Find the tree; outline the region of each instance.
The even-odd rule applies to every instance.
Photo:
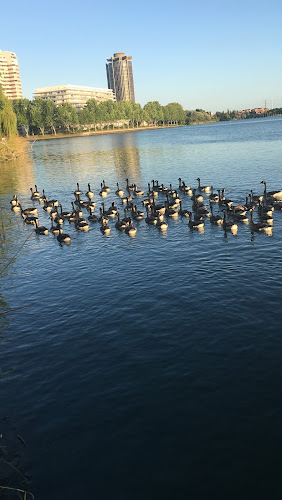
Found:
[[[71,126],[77,124],[78,122],[78,116],[77,111],[71,104],[66,102],[56,108],[56,123],[59,127],[64,129],[68,131],[69,132]]]
[[[163,122],[164,118],[164,115],[163,108],[158,101],[151,101],[146,104],[143,109],[145,111],[147,116],[149,116],[149,122],[154,123],[156,126],[159,122]]]
[[[35,129],[40,129],[42,135],[44,135],[45,127],[46,123],[45,118],[45,111],[46,107],[45,105],[45,101],[42,99],[37,98],[31,102],[29,111],[30,119],[30,124],[31,126],[37,128]]]
[[[6,136],[11,137],[9,136],[17,135],[17,119],[15,114],[13,108],[11,101],[5,96],[0,85],[0,136]]]
[[[29,134],[29,127],[30,117],[29,113],[30,109],[30,102],[28,99],[24,98],[25,99],[17,99],[13,100],[13,109],[16,115],[17,119],[17,125],[24,128],[27,137]]]
[[[50,128],[51,128],[52,132],[56,135],[55,121],[56,121],[56,106],[54,102],[50,100],[45,100],[44,103],[44,119],[45,127]]]

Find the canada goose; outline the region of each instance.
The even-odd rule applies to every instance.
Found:
[[[253,218],[253,208],[250,212],[251,219],[250,222],[250,228],[252,231],[259,232],[271,233],[272,231],[272,227],[266,223],[264,222],[254,223]]]
[[[213,210],[212,202],[210,200],[210,210],[211,212],[210,221],[212,224],[221,225],[223,224],[223,218],[219,215],[214,215]]]
[[[51,219],[51,225],[50,232],[51,232],[56,235],[59,234],[60,230],[61,229],[59,224],[58,224],[55,226],[54,227],[53,219]]]
[[[201,186],[200,182],[200,178],[197,178],[198,184],[198,190],[201,191],[206,192],[204,193],[209,193],[210,191],[210,186]]]
[[[154,196],[157,197],[159,192],[159,186],[154,184],[156,183],[155,182],[157,181],[153,180],[151,181],[153,185],[152,187],[152,191]]]
[[[251,201],[254,202],[257,206],[259,202],[259,201],[263,201],[263,195],[255,195],[253,194],[253,190],[250,191],[251,195],[250,193]]]
[[[246,214],[246,211],[243,211],[237,210],[237,212],[234,205],[232,208],[232,213],[231,213],[233,221],[236,222],[241,222],[248,223],[249,221],[249,220]]]
[[[53,203],[48,201],[49,200],[44,200],[44,204],[43,209],[44,211],[51,212],[52,208],[53,208]]]
[[[156,225],[158,221],[158,216],[153,214],[150,214],[149,216],[149,212],[148,207],[146,207],[147,217],[145,218],[145,222],[150,225]]]
[[[194,229],[200,229],[204,228],[204,221],[198,220],[192,220],[192,212],[189,212],[189,220],[188,224],[189,228]]]
[[[180,211],[179,209],[178,214],[182,217],[189,217],[189,211],[185,209],[183,211],[182,207],[182,203],[180,200]]]
[[[95,192],[91,191],[90,184],[88,184],[88,192],[87,190],[86,195],[89,199],[90,200],[94,197],[94,193]]]
[[[158,216],[157,223],[156,222],[156,227],[162,231],[166,231],[168,228],[168,223],[162,220],[160,216]]]
[[[40,195],[35,195],[33,191],[33,190],[32,186],[30,189],[31,195],[30,199],[33,200],[38,200],[39,196]]]
[[[166,194],[169,190],[168,188],[163,185],[165,184],[161,184],[158,188],[158,191],[164,194]]]
[[[13,205],[11,208],[12,211],[17,212],[21,211],[22,209],[20,203],[16,205]]]
[[[43,188],[42,193],[42,198],[44,202],[45,200],[48,201],[48,199],[45,193],[45,191]]]
[[[271,205],[266,205],[264,201],[261,203],[259,200],[258,211],[262,214],[266,214],[270,216],[272,216],[273,210],[274,212],[274,207]]]
[[[38,217],[32,216],[26,216],[24,220],[24,223],[27,224],[32,224],[36,225],[36,221],[38,220]]]
[[[38,218],[35,223],[35,230],[36,234],[43,235],[48,235],[48,229],[44,226],[39,226],[38,223]]]
[[[197,202],[193,204],[193,210],[198,214],[201,216],[205,216],[209,217],[211,214],[208,210],[205,205],[201,204],[200,204]]]
[[[102,222],[102,224],[100,228],[100,230],[103,234],[108,235],[110,234],[111,228],[111,227],[107,225],[107,223],[103,217]]]
[[[59,206],[60,210],[60,214],[64,219],[68,219],[71,215],[71,212],[69,211],[65,211],[63,212],[61,203]]]
[[[183,180],[182,184],[183,188],[182,189],[184,193],[189,195],[190,197],[193,193],[193,191],[190,186],[186,186],[185,182]]]
[[[123,190],[119,188],[119,183],[117,183],[117,187],[116,194],[120,197],[122,197],[124,195],[124,191]]]
[[[132,201],[132,197],[129,192],[129,195],[121,198],[122,203],[124,204],[130,202],[128,201]]]
[[[157,213],[155,214],[164,215],[165,213],[166,207],[165,205],[157,204],[156,206],[155,201],[154,199],[151,205],[151,209],[152,207],[153,212]]]
[[[130,222],[127,226],[126,224],[125,233],[132,237],[134,237],[135,236],[137,232],[137,228],[134,226],[133,225],[131,219]]]
[[[89,229],[89,224],[84,220],[80,220],[78,216],[76,217],[75,226],[77,230],[88,231]]]
[[[124,218],[122,220],[124,223],[129,224],[131,220],[131,218],[129,217],[127,217],[127,209],[124,209]]]
[[[75,217],[77,213],[79,217],[82,217],[83,216],[83,212],[79,209],[75,209],[74,204],[74,202],[71,202],[73,210],[72,215],[75,215]]]
[[[37,208],[33,207],[28,208],[24,209],[22,209],[21,205],[19,205],[21,210],[22,216],[31,215],[37,215]]]
[[[193,189],[193,193],[191,197],[191,200],[194,201],[203,202],[203,197],[202,195],[198,195],[196,192],[196,189]]]
[[[233,201],[225,198],[225,189],[226,188],[222,189],[221,194],[219,189],[218,191],[219,199],[219,205],[224,207],[231,206],[233,203]]]
[[[179,202],[175,202],[177,201],[174,199],[171,200],[173,201],[169,201],[169,196],[167,193],[166,198],[167,196],[166,207],[174,210],[176,210],[178,208]]]
[[[17,197],[18,196],[14,194],[12,200],[11,199],[10,204],[13,206],[17,206],[19,205],[19,201]]]
[[[170,217],[177,218],[178,216],[178,211],[173,208],[169,206],[169,202],[167,200],[166,205],[165,215],[168,217]]]
[[[272,211],[267,210],[263,205],[259,204],[258,209],[258,214],[260,221],[265,223],[269,225],[269,226],[273,226],[273,218]],[[272,207],[274,211],[274,209],[272,206],[271,209]]]
[[[90,212],[91,212],[89,216],[88,215],[88,220],[91,222],[97,222],[98,220],[98,216],[97,216],[93,214],[94,208],[90,208]]]
[[[148,183],[148,188],[147,195],[150,199],[150,197],[156,198],[154,197],[158,197],[158,192],[153,190],[154,189],[151,189],[150,183]]]
[[[265,198],[276,198],[281,199],[282,197],[282,191],[273,191],[267,192],[266,183],[266,181],[261,181],[261,183],[265,185],[264,190]]]
[[[104,189],[108,192],[110,192],[110,190],[109,186],[106,186],[105,184],[105,180],[103,180],[103,189]]]
[[[103,219],[107,224],[109,222],[109,218],[105,215],[104,216],[103,211],[101,207],[100,209],[100,217],[98,218],[98,222],[101,223],[102,223]]]
[[[108,196],[108,192],[107,189],[106,190],[101,182],[101,189],[99,193],[100,196],[102,197],[106,197]]]
[[[129,191],[134,189],[134,184],[129,185],[129,180],[130,179],[126,178],[126,189]]]
[[[118,219],[115,225],[115,228],[119,230],[120,231],[124,231],[127,226],[127,223],[120,219],[120,215],[118,211],[117,216]]]
[[[214,187],[212,185],[211,187],[211,195],[210,193],[209,198],[210,202],[214,203],[218,203],[219,201],[219,195],[213,192]]]
[[[111,207],[110,208],[109,210],[105,210],[105,206],[103,202],[101,204],[102,206],[103,216],[111,217],[114,218],[116,214],[116,210]]]
[[[89,200],[85,206],[86,209],[90,212],[94,210],[96,205],[96,203],[92,201],[90,201],[90,198]]]
[[[137,210],[137,206],[135,204],[133,211],[132,210],[132,215],[133,219],[137,221],[141,221],[142,220],[144,216],[144,212]]]
[[[178,178],[179,184],[179,190],[183,191],[184,189],[183,188],[183,184],[185,183],[182,183],[182,179],[180,178]]]
[[[236,223],[229,221],[227,221],[226,216],[226,210],[223,211],[224,215],[224,218],[222,226],[225,231],[230,230],[232,232],[237,232],[238,228],[238,225]]]
[[[66,243],[66,244],[70,243],[71,239],[71,238],[68,234],[64,233],[63,232],[61,228],[59,230],[59,235],[58,233],[57,240],[61,243]]]
[[[142,190],[140,190],[138,189],[136,184],[134,185],[133,194],[137,196],[141,196],[144,195],[144,191]]]
[[[79,183],[77,183],[77,187],[76,192],[75,190],[73,194],[76,196],[82,195],[84,193],[80,190],[79,185]]]

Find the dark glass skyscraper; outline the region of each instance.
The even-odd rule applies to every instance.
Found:
[[[107,71],[108,88],[113,90],[116,96],[116,101],[130,101],[135,102],[134,85],[133,79],[132,60],[132,56],[126,56],[125,53],[114,53],[113,57],[107,59],[106,67]]]

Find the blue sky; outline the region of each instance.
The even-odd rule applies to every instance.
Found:
[[[105,64],[107,58],[120,51],[132,56],[136,101],[142,105],[151,100],[158,100],[162,105],[176,101],[181,103],[185,109],[203,108],[210,111],[263,106],[266,98],[268,105],[282,106],[282,66],[281,62],[282,32],[281,27],[282,1],[239,0],[230,2],[217,0],[179,1],[147,1],[134,3],[129,1],[83,2],[74,1],[24,2],[16,0],[11,6],[7,3],[1,7],[0,49],[15,51],[18,57],[24,96],[30,98],[36,87],[69,83],[106,88],[107,84]]]

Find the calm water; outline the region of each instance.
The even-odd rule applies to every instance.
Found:
[[[189,230],[186,219],[170,220],[167,235],[142,222],[137,224],[138,232],[134,240],[113,228],[110,237],[103,236],[95,224],[88,233],[80,233],[66,223],[66,231],[73,237],[70,247],[61,247],[53,236],[36,237],[32,228],[23,226],[21,217],[11,212],[9,201],[16,192],[24,207],[31,206],[29,188],[35,184],[51,198],[58,198],[69,209],[77,181],[85,192],[90,181],[99,207],[99,184],[104,178],[111,191],[105,202],[107,208],[113,200],[122,206],[114,193],[117,181],[124,187],[126,177],[144,190],[153,178],[177,188],[179,176],[196,188],[198,175],[203,183],[227,188],[227,196],[241,203],[252,188],[256,194],[262,192],[261,180],[266,179],[269,190],[282,187],[282,118],[271,118],[181,128],[39,142],[35,143],[30,160],[22,164],[0,166],[1,224],[2,238],[0,248],[2,271],[0,305],[0,367],[2,371],[0,390],[0,419],[6,416],[4,434],[22,436],[27,443],[25,468],[33,476],[31,489],[41,500],[82,499],[115,500],[172,499],[276,499],[282,496],[281,356],[282,346],[282,282],[282,212],[275,212],[273,236],[252,235],[248,225],[241,224],[237,237],[207,223],[203,234]],[[41,206],[39,210],[39,223],[50,224]],[[183,208],[191,207],[190,197],[184,197]]]

